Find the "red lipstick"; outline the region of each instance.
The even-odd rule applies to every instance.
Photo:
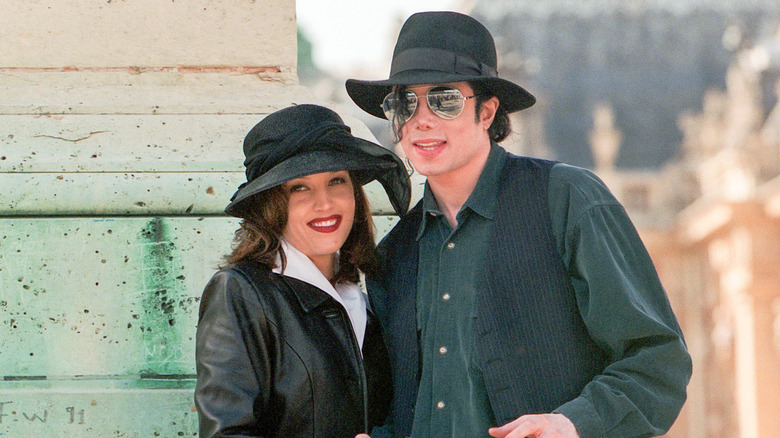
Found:
[[[318,232],[326,233],[330,233],[336,231],[339,227],[341,223],[342,219],[342,215],[333,215],[328,217],[315,219],[307,223],[309,227]]]

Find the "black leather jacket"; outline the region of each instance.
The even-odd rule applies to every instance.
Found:
[[[353,437],[358,433],[368,433],[373,425],[381,425],[387,413],[391,397],[390,375],[386,352],[378,324],[370,312],[364,341],[362,358],[346,310],[325,292],[305,282],[275,274],[257,262],[245,261],[215,274],[205,289],[202,297],[196,341],[197,381],[195,401],[199,416],[200,437]]]

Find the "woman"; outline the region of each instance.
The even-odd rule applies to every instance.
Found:
[[[316,105],[298,105],[269,114],[248,133],[244,142],[247,182],[240,186],[225,212],[242,219],[232,253],[227,256],[228,266],[215,274],[203,292],[196,340],[197,382],[195,401],[199,415],[201,436],[306,437],[353,437],[384,421],[390,398],[389,368],[381,334],[358,285],[359,272],[371,273],[377,266],[370,209],[361,185],[379,179],[398,215],[407,210],[411,191],[404,164],[393,154],[379,145],[354,137],[336,112]]]

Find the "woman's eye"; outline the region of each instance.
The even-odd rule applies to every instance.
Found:
[[[331,178],[330,184],[333,185],[337,185],[346,183],[346,179],[342,177],[336,177],[332,179]]]
[[[289,191],[290,193],[299,192],[306,190],[306,188],[304,185],[300,184],[295,184],[297,185],[292,185],[289,187]]]

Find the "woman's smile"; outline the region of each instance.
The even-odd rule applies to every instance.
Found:
[[[330,233],[338,230],[342,220],[342,215],[333,215],[328,217],[315,219],[309,222],[308,221],[308,226],[318,232],[326,233]]]
[[[286,182],[283,186],[288,194],[288,219],[283,234],[288,243],[310,258],[322,272],[332,273],[336,254],[348,238],[354,222],[355,206],[354,186],[347,170],[312,174]]]

